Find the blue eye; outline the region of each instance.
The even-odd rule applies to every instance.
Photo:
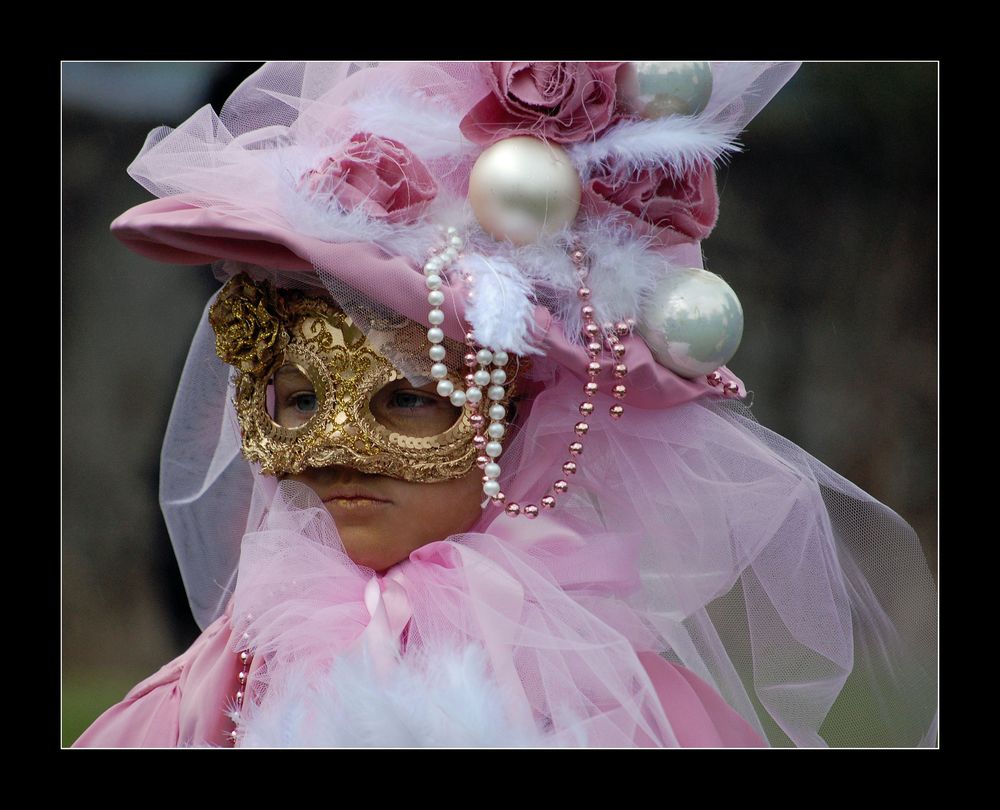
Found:
[[[291,399],[294,405],[295,409],[301,413],[312,413],[316,411],[317,407],[317,398],[315,393],[302,393],[294,395]]]
[[[419,394],[415,392],[405,391],[397,391],[393,393],[390,403],[391,407],[414,410],[426,407],[432,407],[437,404],[436,400],[432,397]]]

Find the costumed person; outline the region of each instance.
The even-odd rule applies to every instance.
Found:
[[[932,746],[936,744],[936,597],[917,537],[900,517],[751,416],[743,382],[726,367],[741,340],[742,309],[732,289],[703,266],[700,244],[717,220],[714,164],[739,148],[735,138],[799,67],[796,63],[514,63],[280,63],[263,66],[234,92],[218,116],[206,106],[180,127],[153,130],[129,173],[159,198],[128,211],[111,226],[118,237],[142,255],[183,265],[212,262],[223,287],[207,306],[181,379],[162,454],[161,500],[194,615],[204,631],[192,647],[105,712],[77,741],[77,746]]]

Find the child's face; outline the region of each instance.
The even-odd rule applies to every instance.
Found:
[[[364,473],[343,464],[321,468],[311,468],[282,478],[305,483],[321,498],[334,520],[347,553],[355,562],[380,572],[407,558],[412,551],[426,544],[471,529],[481,514],[483,472],[475,464],[464,477],[433,483],[416,483],[377,474]],[[452,407],[436,393],[434,382],[419,388],[402,381],[376,396],[372,410],[388,419],[428,422],[426,429],[409,435],[431,435],[442,429],[439,424],[455,418]]]

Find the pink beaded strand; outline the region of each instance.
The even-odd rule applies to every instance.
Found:
[[[477,452],[476,465],[485,472],[482,477],[484,491],[495,506],[501,507],[511,517],[523,516],[533,520],[540,512],[536,504],[509,503],[499,484],[500,467],[496,460],[502,452],[501,439],[504,433],[503,385],[506,381],[506,352],[477,347],[473,331],[467,330],[465,334],[466,352],[463,359],[468,372],[464,377],[466,392],[455,391],[450,383],[439,384],[438,394],[452,397],[453,404],[464,404],[475,433],[472,440]],[[584,387],[585,396],[592,399],[600,389],[596,380],[603,372],[600,357],[606,346],[613,359],[613,376],[620,381],[627,375],[628,368],[622,361],[627,349],[621,339],[630,335],[635,322],[631,320],[600,324],[595,319],[595,308],[589,303],[592,293],[586,282],[590,270],[585,251],[578,245],[571,249],[571,258],[580,280],[576,296],[581,303],[582,330],[588,356],[586,371],[589,380]],[[430,280],[428,303],[437,308],[443,301],[443,294],[437,293],[440,283],[439,277],[458,256],[463,243],[454,228],[447,228],[444,249],[431,250],[424,270]],[[574,431],[581,440],[588,434],[591,425],[586,420],[593,416],[594,403],[585,401],[578,406],[581,419],[574,426]],[[540,501],[544,509],[556,507],[556,496],[568,491],[568,483],[560,478]],[[619,381],[612,389],[613,396],[621,401],[626,395],[626,386]],[[432,328],[428,334],[432,344],[439,344],[444,336],[440,328]],[[583,451],[582,441],[573,441],[568,447],[571,456],[578,457]],[[565,475],[576,474],[577,464],[571,459],[563,463],[562,470]],[[621,404],[614,404],[609,412],[612,419],[619,419],[625,410]],[[443,352],[432,347],[432,356],[443,368]],[[464,277],[471,300],[473,277],[466,273]],[[440,324],[440,311],[431,311],[432,324]],[[489,398],[483,397],[485,387]]]
[[[585,283],[590,270],[586,262],[586,252],[576,245],[571,251],[571,258],[581,281],[576,295],[581,302],[582,333],[586,341],[586,347],[589,361],[585,370],[590,380],[584,385],[584,393],[589,398],[595,397],[600,387],[596,381],[602,370],[602,366],[598,358],[604,346],[599,338],[603,338],[615,361],[613,372],[615,379],[622,380],[627,374],[628,368],[622,361],[627,349],[621,339],[631,334],[634,323],[631,319],[601,326],[595,320],[595,308],[590,304],[591,290]],[[540,500],[543,508],[550,509],[556,506],[556,496],[567,493],[569,486],[565,480],[559,479],[553,484],[552,491]],[[506,513],[513,517],[523,514],[530,519],[537,516],[539,507],[532,505],[522,506],[512,503],[506,506]],[[579,405],[579,413],[585,420],[593,415],[594,407],[593,402],[584,401]],[[582,439],[589,431],[589,422],[580,420],[574,427],[574,432]],[[567,475],[577,474],[577,463],[571,459],[562,464],[562,471]],[[583,442],[575,441],[569,445],[570,456],[577,457],[583,453]],[[616,399],[623,399],[626,394],[626,386],[620,382],[613,387],[612,392]],[[615,404],[610,409],[611,419],[619,419],[624,411],[623,405]]]
[[[245,648],[238,653],[241,669],[237,676],[238,686],[235,696],[235,709],[233,713],[234,729],[228,733],[228,740],[235,746],[238,741],[238,726],[242,718],[241,715],[246,695],[250,664],[252,660],[252,655],[249,650],[249,635],[245,632],[242,638]]]

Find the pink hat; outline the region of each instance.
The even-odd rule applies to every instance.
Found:
[[[219,117],[207,106],[178,128],[152,131],[129,174],[162,199],[132,208],[112,223],[114,235],[140,254],[166,262],[198,264],[222,259],[322,276],[421,323],[426,318],[423,265],[434,244],[435,226],[458,226],[470,248],[503,264],[513,276],[501,292],[518,298],[512,307],[520,319],[508,327],[509,351],[534,348],[558,360],[583,379],[588,362],[566,244],[581,238],[600,263],[589,280],[597,319],[609,322],[640,319],[640,305],[674,269],[702,267],[699,243],[714,227],[718,206],[712,161],[737,150],[736,136],[797,68],[796,63],[722,63],[711,66],[709,90],[696,115],[651,116],[647,109],[684,96],[685,87],[657,95],[652,69],[625,63],[440,63],[396,63],[363,69],[351,65],[275,63],[255,73],[230,98]],[[546,225],[546,232],[534,245],[517,245],[484,231],[468,202],[471,171],[485,149],[515,135],[549,138],[579,172],[579,206],[572,217]],[[656,361],[643,341],[630,344],[629,405],[660,408],[708,395],[746,395],[743,383],[718,362],[719,378],[678,375]],[[441,325],[448,337],[463,340],[466,320],[496,321],[488,310],[467,316],[464,288],[456,275],[444,308],[457,314]],[[540,117],[539,104],[552,111]]]

